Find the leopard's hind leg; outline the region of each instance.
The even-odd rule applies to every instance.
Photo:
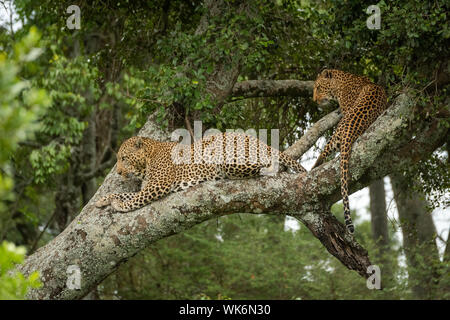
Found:
[[[334,152],[339,150],[340,146],[341,137],[344,125],[344,123],[342,119],[339,123],[337,128],[331,139],[328,141],[324,149],[321,153],[313,166],[311,170],[319,166],[324,163],[324,162],[327,158],[329,156]]]

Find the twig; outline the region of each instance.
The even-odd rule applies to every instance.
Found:
[[[29,255],[31,255],[36,249],[38,243],[42,236],[48,228],[50,224],[53,220],[56,215],[57,211],[58,210],[55,210],[50,218],[44,228],[34,242],[34,243],[31,249],[30,250]]]
[[[195,137],[194,138],[194,133],[192,128],[190,122],[188,115],[188,111],[186,109],[185,114],[185,123],[188,130],[191,136],[192,141],[194,141]]]

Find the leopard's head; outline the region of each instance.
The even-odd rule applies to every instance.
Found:
[[[333,92],[334,87],[333,70],[325,69],[320,73],[315,81],[314,85],[313,96],[313,100],[319,104],[324,101],[327,100],[335,99]]]
[[[147,159],[151,155],[152,151],[152,146],[151,139],[140,137],[135,136],[130,138],[123,142],[117,154],[117,165],[116,169],[118,174],[119,174],[126,178],[132,176],[144,179]]]

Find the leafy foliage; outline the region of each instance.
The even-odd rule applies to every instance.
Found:
[[[0,300],[9,300],[24,299],[28,289],[31,288],[39,288],[41,285],[38,272],[34,272],[27,277],[26,277],[18,271],[12,274],[8,273],[13,269],[16,264],[19,264],[23,261],[26,251],[24,247],[17,247],[12,243],[3,241],[0,246]]]
[[[4,52],[0,53],[0,149],[2,150],[0,154],[0,200],[11,199],[12,194],[10,192],[13,185],[10,175],[11,174],[9,161],[17,147],[18,141],[23,140],[37,129],[33,122],[44,107],[48,106],[49,102],[49,98],[44,90],[31,87],[29,81],[24,80],[20,77],[25,68],[30,68],[30,64],[40,55],[41,50],[37,47],[40,36],[38,32],[35,28],[31,28],[29,34],[24,37],[21,41],[15,44],[10,56]],[[5,209],[0,207],[0,210]]]
[[[98,77],[98,70],[90,65],[86,59],[80,58],[69,60],[54,53],[51,66],[48,70],[47,76],[38,80],[38,85],[46,89],[52,99],[52,104],[40,121],[41,125],[38,132],[38,139],[45,145],[30,154],[30,161],[34,171],[35,179],[37,183],[45,182],[51,176],[63,172],[69,165],[69,161],[73,154],[74,147],[80,144],[84,131],[88,125],[86,119],[94,110],[96,104],[101,96],[101,92],[96,81]]]

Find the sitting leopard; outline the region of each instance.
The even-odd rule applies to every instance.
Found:
[[[297,172],[302,173],[307,171],[299,163],[284,153],[270,147],[253,136],[235,132],[228,132],[209,136],[190,145],[185,145],[175,142],[161,142],[142,137],[131,137],[122,144],[117,155],[117,173],[125,177],[132,175],[142,180],[141,191],[136,192],[106,195],[94,204],[99,208],[111,204],[114,209],[121,212],[128,212],[142,207],[172,192],[182,190],[208,180],[231,179],[236,179],[255,176],[262,173],[262,169],[271,170],[277,162]]]
[[[341,192],[343,200],[344,210],[344,218],[347,229],[352,235],[354,232],[354,228],[350,214],[350,210],[348,196],[348,173],[349,161],[353,142],[368,128],[387,107],[387,99],[385,91],[382,87],[373,83],[366,77],[356,75],[339,70],[325,69],[318,76],[314,84],[313,99],[319,103],[326,99],[334,99],[338,101],[343,117],[338,124],[337,128],[331,139],[326,145],[313,167],[314,168],[322,164],[327,157],[333,152],[339,150],[341,155],[340,163],[341,177]]]

